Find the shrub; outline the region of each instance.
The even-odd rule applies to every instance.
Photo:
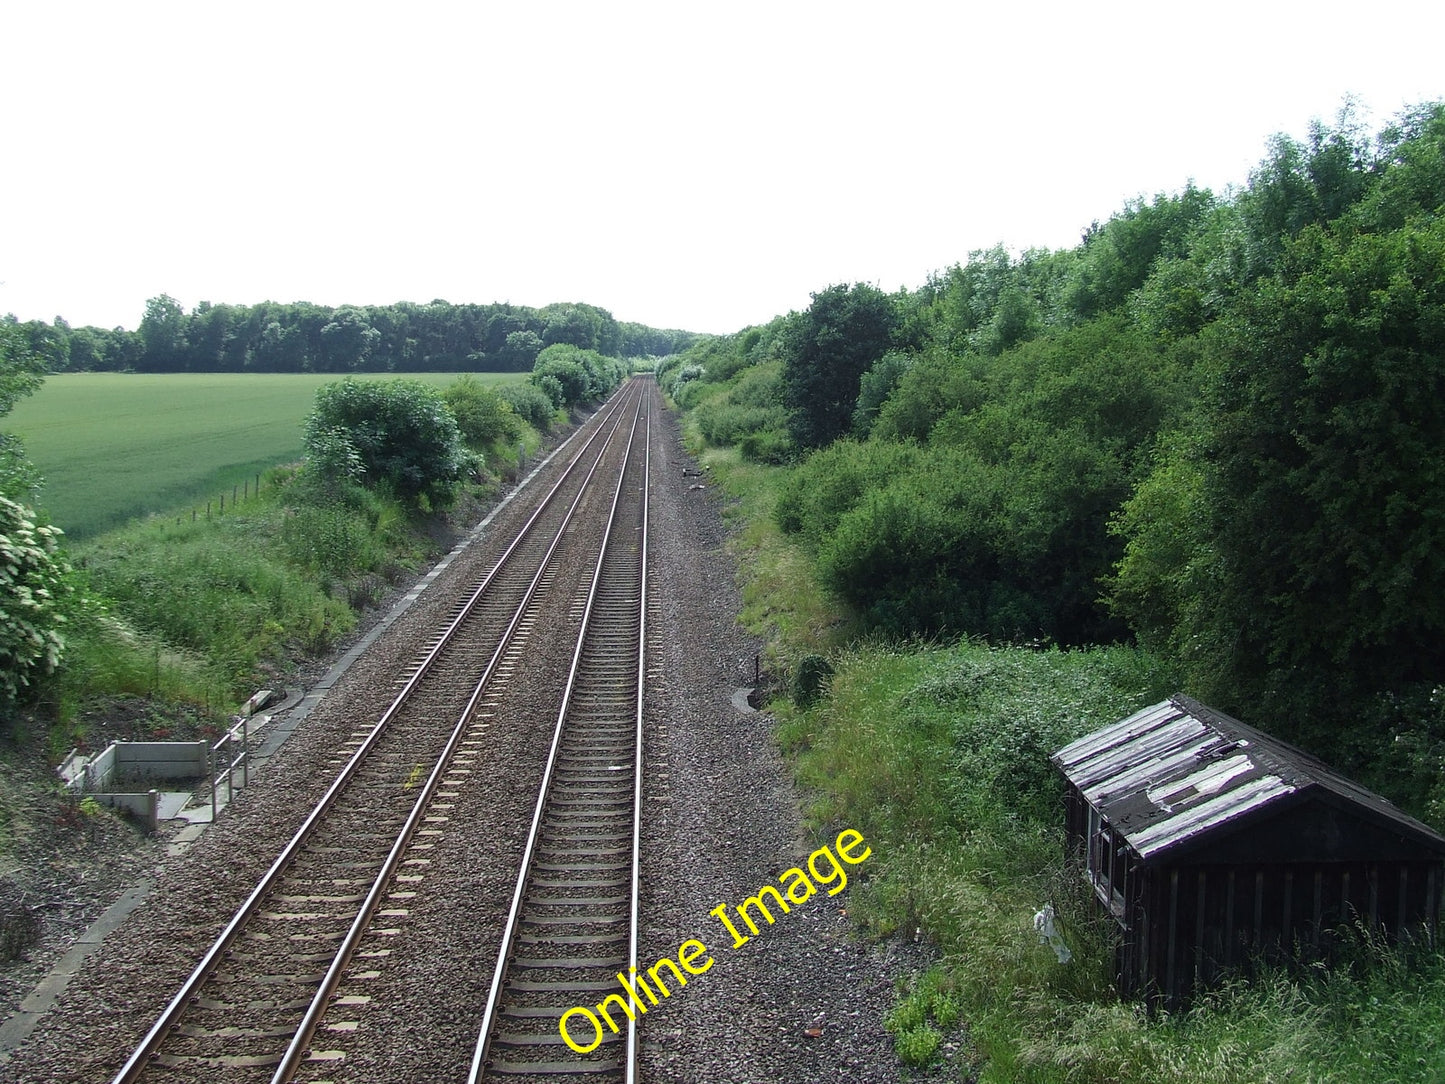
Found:
[[[544,391],[534,384],[508,384],[498,389],[497,395],[510,405],[519,417],[540,431],[545,432],[550,428],[555,408],[552,401]]]
[[[869,492],[880,488],[894,477],[910,470],[919,458],[918,450],[906,445],[877,442],[861,443],[843,440],[811,456],[782,486],[775,511],[776,522],[785,533],[802,535],[810,545],[816,546],[837,527],[839,520]]]
[[[672,381],[670,390],[673,397],[677,399],[688,384],[701,380],[705,375],[706,371],[702,365],[690,364],[682,367]]]
[[[694,417],[702,435],[711,444],[717,446],[740,444],[749,436],[767,431],[775,431],[785,437],[788,420],[787,413],[782,404],[781,364],[775,362],[749,368],[722,390],[711,384],[695,384],[691,387],[709,396],[695,406]],[[775,437],[753,443],[753,450],[760,453],[764,446],[780,451],[785,447],[790,455],[793,446],[790,440],[781,441]],[[749,457],[763,462],[763,454]],[[689,388],[688,402],[694,398]]]
[[[540,385],[549,378],[555,379],[560,389],[561,398],[556,398],[555,390],[549,386],[548,394],[553,397],[556,405],[569,407],[605,397],[619,384],[625,374],[625,365],[618,359],[605,357],[593,350],[585,350],[569,344],[557,343],[546,348],[538,356],[531,378],[532,382]]]
[[[33,511],[7,498],[0,497],[0,701],[15,700],[40,676],[54,672],[66,645],[59,627],[65,622],[64,606],[72,591],[67,579],[70,568],[59,550],[60,529],[36,523]]]
[[[754,462],[776,465],[783,465],[791,462],[798,451],[786,429],[779,427],[763,429],[747,433],[738,442],[739,451],[744,459]]]
[[[568,407],[584,401],[588,396],[590,384],[586,371],[580,363],[566,358],[545,359],[540,356],[530,378],[531,382],[542,389],[557,407]]]
[[[882,406],[912,365],[912,359],[909,355],[891,350],[881,358],[861,377],[858,397],[853,416],[853,428],[859,436],[866,436],[876,420]]]
[[[442,397],[452,412],[464,440],[470,448],[482,451],[498,441],[512,443],[521,436],[520,420],[512,405],[495,390],[485,386],[468,374],[463,376],[443,391]]]
[[[355,476],[351,470],[358,458],[362,467],[361,479],[369,486],[385,485],[404,500],[444,504],[451,500],[454,482],[460,477],[465,464],[460,432],[450,411],[436,389],[417,380],[357,381],[349,379],[317,390],[316,408],[308,420],[305,441],[312,467],[325,477],[344,482]]]

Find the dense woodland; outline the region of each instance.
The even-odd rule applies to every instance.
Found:
[[[536,309],[506,304],[403,303],[386,306],[327,307],[304,302],[242,306],[203,302],[188,314],[174,298],[164,295],[149,300],[137,331],[70,326],[58,316],[53,323],[7,319],[29,353],[41,359],[47,371],[224,372],[383,372],[530,371],[543,348],[560,343],[612,357],[662,356],[676,352],[697,339],[695,335],[618,321],[606,310],[586,304],[555,304]]]
[[[1356,771],[1438,823],[1445,812],[1440,772],[1445,746],[1445,238],[1445,107],[1414,108],[1375,134],[1344,112],[1335,124],[1315,123],[1304,140],[1278,136],[1242,190],[1220,194],[1193,187],[1132,202],[1063,251],[979,251],[914,290],[889,295],[869,285],[835,285],[815,294],[810,308],[728,337],[703,339],[661,369],[664,386],[692,412],[701,436],[758,461],[797,464],[775,510],[779,527],[804,541],[823,581],[871,630],[893,637],[983,637],[995,642],[1076,645],[1134,640],[1170,659],[1183,688]]]

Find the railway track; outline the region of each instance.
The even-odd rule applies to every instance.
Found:
[[[430,808],[483,752],[467,732],[498,684],[504,683],[525,636],[542,619],[563,538],[615,479],[637,478],[627,453],[647,396],[634,381],[598,417],[561,476],[512,542],[397,682],[397,695],[374,723],[356,730],[335,780],[113,1079],[113,1084],[141,1081],[288,1081],[310,1049],[311,1039],[370,925],[406,877],[405,870],[425,843]]]
[[[558,1022],[573,1006],[591,1006],[620,990],[619,979],[637,964],[645,657],[650,415],[637,420],[630,443],[641,445],[619,478],[603,547],[595,568],[581,631],[578,638],[470,1072],[469,1083],[498,1078],[636,1080],[636,1022],[613,1001],[617,1031],[583,1036],[581,1052],[563,1039]]]

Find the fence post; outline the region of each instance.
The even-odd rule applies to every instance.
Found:
[[[215,823],[217,816],[217,797],[215,755],[214,747],[208,744],[208,752],[209,772],[211,783],[211,809],[212,815],[211,822]]]

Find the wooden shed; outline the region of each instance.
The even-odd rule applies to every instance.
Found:
[[[1122,994],[1151,996],[1177,1006],[1196,988],[1255,959],[1302,953],[1327,956],[1339,925],[1360,921],[1397,938],[1404,931],[1436,931],[1445,866],[1445,838],[1382,798],[1335,773],[1314,757],[1180,694],[1071,743],[1050,758],[1067,780],[1067,844],[1100,901],[1118,923],[1117,977]]]

